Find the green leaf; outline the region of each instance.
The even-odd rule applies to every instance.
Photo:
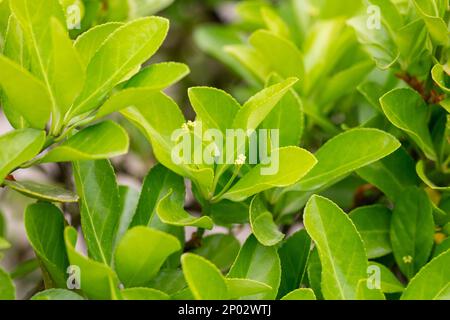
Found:
[[[301,99],[292,88],[279,102],[263,121],[260,128],[265,129],[279,129],[279,144],[281,147],[288,146],[298,146],[300,143],[300,139],[303,133],[304,125],[303,105]],[[269,78],[266,87],[274,84],[280,80],[279,76],[273,75]]]
[[[425,164],[423,160],[421,160],[417,162],[416,166],[416,170],[417,174],[424,183],[429,187],[434,190],[437,190],[450,191],[450,186],[444,187],[437,186],[434,182],[433,183],[427,175],[426,176],[425,168]]]
[[[142,87],[151,88],[155,90],[162,90],[173,85],[189,74],[190,71],[188,66],[182,63],[170,62],[164,62],[151,65],[143,69],[126,83],[125,88]]]
[[[435,246],[435,247],[432,258],[434,258],[438,256],[446,251],[450,249],[450,238],[447,238],[439,244]]]
[[[59,145],[48,152],[44,157],[39,160],[40,163],[57,162],[64,162],[86,160],[94,160],[110,158],[121,155],[127,152],[129,147],[129,139],[125,130],[113,121],[104,121],[84,129],[78,132]]]
[[[171,188],[173,190],[172,197],[173,201],[177,203],[181,206],[183,206],[185,195],[184,179],[166,168],[160,164],[156,164],[149,172],[145,178],[140,195],[138,204],[132,221],[131,226],[137,226],[139,225],[148,226],[153,216],[156,211],[156,207],[159,202],[168,192]]]
[[[284,78],[295,77],[302,80],[304,77],[305,68],[303,64],[304,58],[300,50],[296,47],[294,43],[270,31],[264,30],[258,30],[251,35],[248,42],[264,56],[264,60],[270,64],[272,70]]]
[[[443,65],[437,64],[433,67],[432,72],[432,77],[436,84],[444,91],[448,94],[450,93],[450,71],[448,65]]]
[[[0,300],[13,300],[15,299],[16,291],[15,286],[10,277],[1,267],[0,269]]]
[[[247,279],[243,279],[227,278],[225,280],[227,285],[228,291],[229,299],[236,299],[245,296],[249,296],[262,293],[270,292],[272,289],[271,287],[264,283],[253,280]]]
[[[357,300],[386,300],[386,299],[381,289],[373,288],[369,288],[367,279],[361,279],[358,284],[357,291]]]
[[[25,212],[25,227],[29,241],[41,263],[41,267],[44,274],[44,278],[47,288],[55,287],[66,288],[66,271],[69,264],[64,242],[64,229],[66,223],[63,214],[58,208],[51,204],[42,202],[28,206]]]
[[[252,200],[249,211],[249,217],[251,228],[253,233],[260,243],[266,246],[272,246],[278,243],[283,240],[284,234],[278,230],[278,226],[274,222],[272,213],[268,211],[268,210],[260,195],[256,195]]]
[[[13,170],[25,162],[30,160],[40,152],[45,142],[45,132],[33,129],[18,129],[20,130],[15,130],[0,136],[0,150],[2,150],[0,157],[0,184],[3,183],[5,177]]]
[[[227,284],[223,276],[217,268],[217,267],[204,258],[194,254],[186,253],[181,258],[184,276],[195,299],[200,300],[223,300],[228,299],[229,296]]]
[[[317,165],[293,187],[295,190],[310,191],[320,189],[337,182],[353,171],[381,159],[390,154],[400,147],[400,143],[392,136],[386,132],[374,129],[367,129],[363,128],[349,130],[327,141],[315,154],[318,161]]]
[[[130,10],[129,15],[130,19],[142,16],[147,16],[152,15],[164,9],[172,4],[175,0],[161,0],[157,1],[151,0],[132,0],[129,2]]]
[[[240,128],[246,130],[255,130],[289,90],[299,79],[294,78],[290,78],[282,82],[271,86],[259,92],[248,100],[237,113],[233,122],[233,128]]]
[[[86,71],[87,80],[83,89],[80,95],[75,102],[74,107],[71,111],[70,116],[82,114],[93,109],[108,93],[112,88],[120,82],[132,71],[138,67],[152,56],[160,46],[166,36],[169,24],[167,20],[159,17],[149,17],[132,21],[120,27],[111,34],[103,43],[96,52],[90,61]],[[105,65],[104,61],[111,62]]]
[[[148,286],[155,289],[162,291],[170,295],[174,294],[181,291],[187,286],[183,273],[181,269],[162,269],[154,279],[150,282]]]
[[[0,87],[2,90],[2,100],[6,102],[9,106],[19,113],[32,127],[39,129],[43,129],[49,119],[52,108],[51,100],[47,91],[42,83],[21,66],[5,57],[0,54],[0,68],[2,71],[0,74]],[[24,90],[27,94],[23,94]]]
[[[234,278],[249,279],[264,283],[272,288],[272,290],[268,292],[242,297],[242,299],[253,300],[266,300],[275,299],[280,282],[281,273],[280,260],[275,247],[266,247],[261,245],[254,236],[250,236],[245,242],[238,255],[227,276],[229,278]]]
[[[111,263],[113,247],[120,217],[118,216],[120,206],[118,188],[113,168],[107,160],[99,160],[95,161],[84,161],[74,162],[74,174],[77,192],[80,198],[81,218],[81,223],[84,235],[86,238],[89,257],[107,265]]]
[[[382,264],[371,261],[369,261],[369,269],[371,265],[372,266],[378,267],[380,271],[380,283],[382,292],[387,293],[392,293],[401,292],[404,290],[404,286],[388,268]]]
[[[272,150],[271,157],[272,157],[270,165],[259,164],[253,168],[229,190],[224,194],[223,198],[234,201],[241,201],[259,192],[276,187],[287,187],[297,182],[309,172],[316,165],[317,161],[313,155],[307,151],[298,147],[284,147],[277,150]]]
[[[389,209],[381,205],[371,205],[373,206],[360,207],[350,212],[349,216],[353,222],[362,238],[369,259],[376,258],[386,255],[392,252],[389,234],[390,233],[391,213]]]
[[[59,51],[67,53],[69,52],[67,41],[60,41],[61,31],[54,30],[51,21],[53,16],[61,25],[65,25],[64,13],[58,0],[20,0],[10,2],[11,10],[20,23],[26,39],[30,53],[31,61],[31,68],[36,77],[43,81],[44,87],[41,91],[41,95],[47,95],[51,104],[45,103],[45,113],[40,116],[42,122],[47,121],[50,109],[52,113],[52,129],[59,127],[59,121],[63,115],[60,110],[64,110],[70,106],[62,105],[61,94],[67,94],[63,88],[66,83],[57,77],[68,68],[72,71],[77,69],[74,61],[66,60],[72,58],[64,54],[60,54]],[[77,85],[74,85],[75,91],[77,90]],[[78,84],[79,79],[75,79],[76,83]],[[56,60],[61,58],[61,62]],[[70,93],[73,89],[69,88]],[[70,66],[73,62],[74,66]]]
[[[403,147],[396,150],[396,151],[377,162],[361,168],[356,171],[358,175],[368,182],[380,189],[390,200],[395,201],[407,187],[418,185],[419,180],[415,171],[415,162]]]
[[[322,268],[320,259],[317,247],[315,247],[311,252],[308,260],[307,271],[308,278],[308,282],[310,286],[313,290],[316,296],[319,300],[323,300],[321,285],[322,273]]]
[[[433,245],[434,225],[431,203],[426,193],[421,189],[412,187],[404,191],[397,200],[393,212],[391,223],[390,235],[392,247],[395,259],[400,269],[404,275],[410,279],[426,264],[430,256]]]
[[[422,150],[430,160],[436,160],[436,153],[434,149],[433,144],[428,128],[428,109],[426,104],[420,95],[414,90],[407,88],[400,89],[394,89],[383,96],[380,100],[381,105],[386,116],[390,122],[400,129],[406,132],[411,138]]]
[[[296,289],[290,292],[281,298],[281,300],[316,300],[316,297],[313,290],[308,288],[299,288],[301,289]]]
[[[117,246],[115,253],[115,268],[120,279],[126,287],[137,287],[146,286],[149,281],[157,274],[166,259],[173,253],[181,249],[179,241],[173,236],[163,232],[142,226],[138,226],[127,231]]]
[[[155,289],[149,288],[128,288],[121,291],[122,295],[125,300],[169,300],[170,296],[163,292]]]
[[[348,299],[353,300],[357,298],[357,290],[359,281],[366,278],[367,264],[367,258],[361,237],[349,217],[336,205],[328,199],[315,195],[310,198],[305,208],[304,217],[305,228],[317,246],[322,266],[322,293],[325,299],[331,299],[335,300]]]
[[[85,293],[88,298],[98,300],[115,299],[117,296],[119,281],[117,276],[111,268],[105,264],[92,260],[82,255],[75,250],[78,235],[76,230],[72,227],[66,227],[64,234],[65,242],[70,264],[79,268],[80,283],[82,291]]]
[[[413,279],[412,279],[401,297],[402,300],[448,300],[450,296],[450,274],[448,271],[448,267],[450,264],[450,250],[449,250],[435,258],[421,269]]]
[[[107,38],[120,27],[124,25],[124,23],[116,22],[110,22],[104,24],[98,25],[88,30],[78,37],[74,43],[74,46],[78,52],[83,64],[87,66],[95,54]]]
[[[215,234],[204,237],[202,240],[202,245],[198,248],[192,252],[196,254],[202,256],[216,265],[219,269],[223,271],[228,270],[234,261],[238,254],[240,249],[240,244],[238,240],[232,235],[224,234]]]
[[[262,82],[270,75],[271,69],[269,62],[265,58],[258,50],[252,47],[245,45],[238,44],[234,45],[228,45],[223,48],[223,50],[236,60],[240,62],[241,67],[251,74],[251,77],[255,77],[258,78],[259,82]]]
[[[0,236],[0,251],[2,250],[6,250],[12,247],[11,246],[11,245],[7,240]]]
[[[156,212],[161,220],[163,222],[170,225],[181,226],[195,226],[201,228],[208,229],[212,229],[214,225],[212,219],[207,216],[195,217],[191,215],[183,209],[183,206],[180,206],[177,202],[172,199],[174,198],[172,189],[169,189],[168,193],[161,199],[157,206]]]
[[[133,217],[136,211],[137,206],[139,199],[139,192],[135,188],[121,185],[119,187],[119,192],[120,206],[119,210],[120,214],[120,219],[117,233],[116,235],[115,244],[117,244],[126,232],[130,227]]]
[[[124,89],[110,96],[106,101],[99,109],[96,115],[97,119],[104,117],[114,112],[120,111],[129,107],[135,107],[140,108],[144,107],[148,102],[154,95],[157,90],[153,88],[141,87],[132,88]]]
[[[281,263],[281,278],[280,287],[278,291],[278,297],[282,297],[294,290],[299,288],[302,282],[306,277],[307,265],[311,250],[311,240],[305,229],[297,232],[285,240],[284,242],[278,251]]]
[[[197,119],[201,121],[205,130],[212,129],[221,130],[225,135],[226,129],[232,128],[233,121],[237,113],[241,107],[239,103],[229,94],[221,90],[208,87],[195,87],[189,88],[188,92],[190,101],[196,113]]]
[[[3,51],[4,56],[12,60],[24,68],[28,68],[30,63],[29,58],[29,54],[25,42],[23,32],[16,18],[8,12],[9,17],[5,37],[5,43]],[[7,99],[3,99],[2,104],[3,110],[8,120],[14,128],[18,129],[21,128],[29,127],[29,125],[25,119],[13,104],[12,106]]]
[[[34,295],[31,299],[32,300],[54,300],[58,301],[65,300],[84,300],[84,298],[78,294],[72,291],[64,289],[47,289],[49,290],[42,291]]]
[[[52,185],[45,185],[38,183],[30,181],[17,181],[5,180],[4,184],[13,190],[25,195],[28,197],[50,202],[73,203],[78,201],[78,195],[68,190]]]
[[[52,45],[52,52],[51,61],[48,72],[48,76],[58,108],[57,113],[52,114],[52,121],[55,122],[59,121],[69,109],[75,99],[80,93],[83,87],[86,77],[84,67],[78,54],[72,43],[67,31],[60,21],[52,17],[50,23],[51,27]]]
[[[449,36],[449,32],[447,24],[440,16],[440,12],[438,12],[438,7],[437,2],[440,0],[413,0],[417,11],[424,21],[429,33],[434,41],[441,45],[448,47],[450,43]],[[448,2],[447,5],[448,8]]]

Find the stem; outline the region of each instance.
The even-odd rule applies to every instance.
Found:
[[[232,176],[224,187],[220,192],[220,193],[213,197],[212,196],[211,203],[216,203],[220,201],[222,196],[227,192],[238,175],[242,166],[243,165],[237,165],[235,168]]]

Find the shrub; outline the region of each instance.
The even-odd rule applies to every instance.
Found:
[[[106,11],[79,5],[81,29],[68,31],[68,7],[74,2],[51,0],[0,0],[0,14],[8,24],[3,33],[0,81],[2,109],[13,129],[0,137],[0,185],[38,201],[26,205],[23,224],[36,259],[20,265],[10,274],[0,268],[0,299],[15,299],[13,279],[39,266],[45,288],[34,293],[32,299],[263,299],[305,300],[320,299],[448,299],[450,251],[449,142],[448,1],[369,1],[367,6],[356,0],[342,6],[332,1],[283,1],[279,6],[260,1],[241,1],[237,6],[238,20],[233,24],[200,26],[194,36],[199,47],[235,71],[245,81],[229,93],[212,87],[190,87],[187,94],[195,115],[194,122],[185,118],[183,111],[165,90],[189,74],[189,67],[177,62],[147,64],[166,38],[169,22],[156,16],[130,19],[154,12],[153,8],[129,13],[130,7],[113,7],[123,2],[110,1]],[[127,120],[127,128],[135,127],[150,144],[157,162],[143,180],[141,191],[122,185],[109,159],[129,152],[129,136],[113,115],[117,113]],[[68,161],[72,163],[74,190],[15,178],[18,169]],[[0,219],[0,250],[8,250],[10,246]],[[76,210],[67,210],[69,204],[78,203]],[[249,234],[241,246],[242,234]]]

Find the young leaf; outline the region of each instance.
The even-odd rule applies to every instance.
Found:
[[[261,91],[249,99],[237,113],[233,122],[233,128],[240,128],[246,130],[255,130],[283,97],[288,91],[299,79],[294,78],[290,78],[282,82],[269,87]]]
[[[272,155],[279,153],[277,157],[272,157],[272,161],[271,166],[276,165],[278,170],[274,173],[270,174],[263,172],[269,169],[267,165],[259,164],[253,168],[230,189],[224,194],[223,198],[234,201],[241,201],[259,192],[276,187],[287,187],[297,182],[309,172],[316,165],[317,161],[313,155],[307,151],[298,147],[284,147],[277,150],[272,150]]]
[[[51,84],[51,88],[58,107],[57,112],[52,115],[52,121],[57,121],[63,117],[81,91],[85,81],[85,71],[78,53],[74,47],[65,27],[57,19],[52,17],[50,21],[52,37],[52,54],[48,72],[48,79]]]
[[[64,162],[86,160],[94,160],[110,158],[127,153],[129,145],[129,139],[125,130],[120,126],[114,122],[110,121],[104,121],[79,131],[61,144],[51,150],[43,157],[39,161],[40,163],[57,162]]]
[[[12,280],[8,274],[1,268],[0,269],[0,300],[13,300],[15,299],[16,291],[15,286]]]
[[[173,253],[181,249],[179,241],[173,236],[163,232],[145,227],[140,226],[129,229],[117,246],[115,253],[115,268],[120,279],[126,287],[136,287],[145,286],[157,273],[167,258]]]
[[[252,200],[249,210],[249,217],[251,228],[253,233],[260,243],[266,246],[272,246],[277,244],[284,238],[284,234],[279,231],[278,226],[274,223],[273,218],[273,214],[270,212],[268,210],[260,195],[256,195]]]
[[[83,232],[87,242],[89,256],[93,259],[107,265],[111,263],[113,247],[120,217],[118,216],[120,206],[118,188],[113,168],[107,160],[99,160],[95,161],[84,161],[74,162],[74,174],[77,192],[80,197],[81,221]]]
[[[386,298],[381,290],[382,289],[374,288],[369,288],[368,284],[366,279],[361,279],[358,284],[357,291],[357,300],[386,300]]]
[[[120,206],[119,211],[120,219],[115,241],[115,244],[117,244],[129,228],[130,228],[131,222],[136,211],[137,206],[139,199],[139,192],[135,188],[121,185],[119,188],[119,192]]]
[[[357,290],[359,281],[366,278],[367,264],[367,258],[362,240],[350,218],[336,205],[328,199],[318,196],[312,196],[305,207],[304,218],[305,228],[317,246],[319,253],[322,266],[322,293],[325,299],[348,299],[352,300],[357,298]]]
[[[412,279],[401,297],[402,300],[448,300],[450,296],[450,274],[448,271],[448,267],[450,264],[450,250],[449,250],[435,258],[421,269],[413,279]]]
[[[445,21],[440,17],[440,13],[438,9],[438,4],[439,0],[414,0],[415,8],[416,6],[417,11],[424,21],[429,33],[434,41],[441,45],[448,47],[450,43],[448,27]],[[448,8],[448,2],[447,5]]]
[[[299,288],[301,289],[296,289],[290,292],[281,298],[281,300],[316,300],[316,297],[313,290],[308,288]]]
[[[282,297],[294,290],[299,288],[306,275],[307,265],[311,250],[311,239],[304,229],[297,232],[285,240],[284,242],[278,251],[281,263],[281,278],[280,287],[278,293],[278,297]]]
[[[193,249],[193,253],[202,256],[217,266],[221,270],[228,270],[234,261],[238,254],[240,249],[240,244],[238,240],[232,235],[224,234],[213,234],[202,238],[202,246],[194,250]]]
[[[210,262],[202,257],[190,253],[186,253],[181,258],[183,270],[186,280],[193,295],[198,300],[223,300],[228,299],[229,295],[227,285],[223,276],[217,268]]]
[[[226,129],[232,128],[232,124],[237,112],[240,110],[241,106],[231,95],[221,90],[208,87],[195,87],[189,88],[188,92],[190,101],[197,115],[197,120],[201,120],[205,129],[212,129],[221,130],[225,135]]]
[[[450,74],[449,68],[448,66],[444,66],[439,64],[437,64],[433,67],[432,72],[432,78],[441,89],[448,94],[450,93],[450,77],[449,72]]]
[[[96,52],[90,61],[86,71],[86,82],[83,90],[75,102],[75,106],[71,111],[69,117],[76,115],[82,114],[91,110],[100,102],[111,89],[120,82],[133,70],[138,67],[153,55],[162,43],[167,33],[169,24],[166,19],[157,17],[140,18],[120,27],[107,38]],[[105,65],[104,61],[111,62]]]
[[[78,201],[78,195],[68,190],[52,185],[45,185],[38,183],[30,181],[15,181],[7,180],[3,183],[13,190],[14,190],[27,196],[27,197],[50,202],[73,203]]]
[[[174,84],[179,81],[187,75],[190,71],[188,66],[182,63],[170,62],[160,63],[151,65],[147,67],[142,70],[137,74],[127,81],[125,88],[143,87],[150,88],[157,90],[162,90]]]
[[[156,207],[159,202],[168,192],[171,188],[173,190],[172,197],[174,201],[182,206],[184,201],[185,196],[184,179],[166,168],[160,164],[156,164],[149,172],[145,178],[140,195],[138,204],[132,221],[131,226],[137,226],[139,225],[148,226],[153,216],[156,211]]]
[[[317,190],[325,187],[338,181],[353,171],[381,159],[390,154],[400,147],[400,143],[392,136],[386,132],[374,129],[352,129],[333,138],[324,144],[315,154],[318,161],[317,165],[293,187],[293,189],[305,191],[312,190]]]
[[[30,160],[40,152],[45,142],[45,132],[33,129],[21,129],[12,131],[4,135],[0,136],[0,150],[2,150],[0,157],[0,184],[3,183],[4,179],[11,171],[25,162]]]
[[[84,298],[78,294],[72,291],[64,289],[50,289],[39,292],[32,297],[31,300],[55,300],[59,301],[64,300],[84,300]]]
[[[259,51],[264,56],[264,60],[269,63],[273,71],[277,73],[284,78],[295,77],[302,80],[304,77],[305,68],[303,64],[304,58],[299,49],[290,41],[270,31],[264,30],[258,30],[250,36],[249,43]]]
[[[186,212],[180,204],[173,200],[172,196],[173,192],[172,189],[169,189],[168,193],[160,200],[157,206],[156,212],[161,220],[163,222],[170,225],[181,226],[195,226],[201,228],[208,229],[212,229],[214,225],[212,219],[207,216],[195,217]]]
[[[381,291],[384,293],[392,293],[401,292],[404,290],[404,286],[388,268],[382,264],[371,261],[369,261],[369,269],[371,265],[372,266],[379,268],[380,272],[380,279]]]
[[[264,283],[272,288],[269,292],[252,295],[241,298],[243,299],[249,299],[262,300],[275,299],[279,287],[281,274],[280,261],[275,247],[266,247],[261,245],[254,236],[250,236],[245,242],[238,255],[227,276],[229,278],[234,278],[249,279]]]
[[[70,264],[79,268],[80,286],[88,298],[98,300],[113,299],[117,298],[119,281],[117,276],[111,268],[105,264],[94,261],[82,255],[75,250],[78,235],[76,230],[72,227],[66,227],[64,234],[65,242]]]
[[[395,259],[402,273],[410,279],[426,264],[430,256],[433,244],[434,226],[431,203],[426,193],[422,190],[418,188],[408,188],[397,200],[394,208],[391,222],[390,235],[392,247]]]
[[[59,125],[59,121],[62,115],[58,107],[65,108],[69,106],[58,106],[59,99],[58,94],[65,94],[64,90],[58,86],[63,82],[53,76],[60,74],[60,71],[68,68],[66,59],[64,64],[55,64],[55,58],[67,59],[69,57],[65,55],[59,55],[59,48],[53,46],[61,43],[54,43],[55,36],[62,34],[56,31],[52,31],[51,17],[57,20],[61,25],[65,25],[64,13],[58,0],[19,0],[10,2],[10,7],[12,12],[18,20],[25,35],[30,53],[31,61],[31,68],[33,72],[43,83],[45,87],[41,92],[41,95],[48,95],[50,102],[50,109],[54,118],[52,122],[52,128]],[[42,118],[49,115],[46,113],[39,116]],[[64,49],[67,49],[67,42],[64,41]],[[69,61],[69,68],[73,62]],[[71,88],[68,92],[72,92]]]
[[[352,211],[349,215],[356,227],[363,241],[369,259],[376,258],[386,255],[392,252],[389,234],[390,230],[391,218],[392,215],[389,209],[381,205],[374,205],[372,206],[360,207]]]
[[[42,202],[28,206],[25,212],[25,226],[28,238],[31,245],[41,263],[47,288],[55,287],[66,288],[66,271],[69,263],[64,242],[64,234],[65,220],[63,214],[58,208],[51,204]]]
[[[245,296],[249,296],[262,293],[270,292],[272,289],[271,287],[264,283],[253,280],[247,279],[243,279],[227,278],[225,280],[227,285],[228,291],[229,299],[236,299]]]
[[[87,66],[97,51],[108,37],[115,31],[120,27],[124,25],[124,23],[116,22],[111,22],[103,24],[94,27],[85,32],[75,40],[74,46],[78,52],[84,66]]]
[[[2,90],[2,99],[21,116],[33,127],[37,129],[43,129],[49,119],[52,108],[52,104],[51,99],[42,82],[37,79],[21,66],[5,57],[0,54],[0,68],[2,71],[0,74],[0,87]],[[24,89],[28,93],[24,95]]]
[[[303,108],[302,101],[295,91],[291,89],[279,102],[263,121],[260,128],[271,129],[279,129],[279,144],[281,147],[288,146],[298,146],[300,143],[300,139],[303,133],[304,121]],[[269,79],[266,86],[270,86],[282,80],[274,74],[273,74]]]
[[[122,295],[125,300],[169,300],[170,296],[163,292],[155,289],[149,288],[127,288],[121,292]]]
[[[385,114],[391,123],[408,134],[411,138],[422,150],[430,160],[436,160],[436,153],[434,149],[433,144],[428,128],[428,109],[422,98],[417,92],[407,88],[401,89],[394,89],[383,96],[380,100],[381,105]]]

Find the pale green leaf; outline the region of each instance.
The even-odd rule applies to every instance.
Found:
[[[163,232],[142,226],[138,226],[127,231],[117,246],[115,253],[115,268],[117,273],[123,284],[127,287],[138,287],[147,285],[150,280],[157,274],[166,259],[173,253],[181,249],[179,241],[173,236]]]
[[[385,114],[391,123],[408,134],[411,138],[422,150],[429,159],[436,160],[436,153],[434,149],[433,144],[428,127],[428,109],[426,104],[420,95],[414,90],[407,88],[403,88],[401,89],[394,89],[383,96],[380,100],[381,105]]]
[[[10,172],[25,162],[30,160],[40,152],[45,142],[45,132],[33,129],[21,129],[12,131],[4,135],[0,136],[0,150],[3,150],[0,154],[0,185],[4,179]]]
[[[350,218],[336,205],[328,199],[318,196],[313,196],[308,202],[305,209],[304,218],[304,223],[307,231],[317,246],[322,266],[322,293],[325,299],[331,299],[335,300],[348,299],[353,300],[357,298],[357,292],[359,280],[366,278],[367,265],[367,258],[362,240]]]
[[[308,288],[300,288],[292,291],[287,294],[280,299],[282,300],[316,300],[316,297],[313,290]]]
[[[7,180],[3,183],[13,190],[14,190],[27,196],[28,197],[50,202],[73,203],[78,201],[78,196],[73,192],[54,185],[46,185],[38,183],[31,181],[17,181]]]
[[[129,139],[125,130],[113,121],[104,121],[81,130],[59,145],[49,151],[44,157],[39,160],[40,163],[55,162],[64,162],[86,160],[94,160],[110,158],[124,154],[128,151],[129,143]]]
[[[275,245],[285,238],[283,233],[279,231],[278,226],[274,222],[273,215],[267,208],[260,195],[256,195],[252,200],[249,210],[249,217],[251,228],[253,233],[260,243],[266,246],[271,246]]]

